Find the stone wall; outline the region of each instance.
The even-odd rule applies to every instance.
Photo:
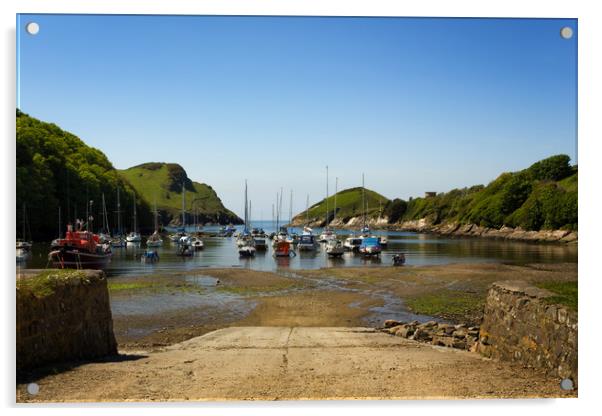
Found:
[[[78,360],[91,359],[117,353],[117,345],[114,337],[107,282],[103,272],[87,270],[78,274],[76,278],[70,278],[52,288],[52,292],[43,295],[35,294],[30,290],[20,289],[18,283],[16,303],[17,310],[16,333],[17,370],[32,368],[51,363]],[[33,279],[33,276],[24,276],[20,279]]]
[[[552,296],[551,292],[531,286],[521,281],[494,282],[488,293],[484,311],[484,317],[481,325],[479,343],[477,348],[480,353],[488,357],[517,362],[527,366],[545,369],[547,373],[560,378],[571,378],[576,386],[577,382],[577,342],[578,328],[577,313],[562,306],[547,303],[542,299]]]

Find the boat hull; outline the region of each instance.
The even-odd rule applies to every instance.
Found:
[[[77,250],[54,250],[49,253],[48,258],[52,263],[54,267],[61,268],[86,269],[104,269],[109,265],[111,258],[111,254],[98,254],[82,252]]]

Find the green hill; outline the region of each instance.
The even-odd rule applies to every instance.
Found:
[[[199,223],[209,222],[226,224],[231,223],[238,224],[242,223],[241,219],[232,212],[225,208],[214,190],[209,185],[191,181],[188,177],[186,172],[180,165],[172,163],[159,163],[151,162],[118,171],[121,175],[151,206],[156,202],[164,222],[176,225],[181,225],[182,199],[182,184],[184,184],[187,219],[188,224],[194,223],[196,217]]]
[[[362,209],[362,187],[357,187],[340,191],[336,195],[336,217],[346,222],[353,217],[360,217],[364,215],[364,209]],[[308,223],[324,222],[326,219],[327,201],[328,203],[329,218],[330,222],[334,216],[334,206],[335,196],[333,195],[326,200],[325,198],[313,205],[306,211],[301,212],[294,217],[292,223],[298,225]],[[365,197],[366,206],[365,210],[367,218],[377,217],[379,214],[390,202],[387,198],[369,189],[365,189]],[[309,217],[309,221],[305,220]]]
[[[85,219],[87,201],[93,201],[90,212],[95,219],[93,225],[96,232],[101,226],[102,194],[104,193],[109,219],[109,227],[114,228],[116,224],[115,212],[117,190],[120,190],[123,225],[126,230],[130,228],[133,221],[133,208],[134,190],[127,182],[123,180],[106,156],[99,150],[86,145],[81,139],[53,124],[41,121],[17,110],[16,117],[16,174],[17,236],[21,238],[24,206],[27,220],[26,238],[32,238],[36,241],[47,241],[58,236],[59,210],[60,205],[62,229],[76,218]],[[138,201],[137,211],[139,224],[152,224],[152,215],[149,206],[143,201]]]
[[[416,198],[407,202],[398,200],[395,215],[403,221],[426,218],[434,224],[446,222],[471,223],[486,227],[499,228],[503,226],[520,227],[527,230],[558,229],[576,230],[578,225],[577,209],[578,205],[578,166],[571,166],[569,157],[565,155],[556,155],[535,163],[531,167],[517,172],[503,173],[487,186],[479,185],[468,188],[457,189],[428,198]]]

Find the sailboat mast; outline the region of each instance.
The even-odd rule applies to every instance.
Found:
[[[154,203],[154,211],[155,216],[154,220],[155,224],[155,231],[158,231],[158,212],[157,207],[156,198],[155,196]]]
[[[338,184],[338,177],[336,177],[335,180],[335,186],[334,203],[333,223],[335,219],[337,211],[337,202]]]
[[[137,225],[136,200],[136,195],[134,192],[134,203],[133,210],[134,225],[133,232],[137,232]]]
[[[103,232],[108,232],[108,221],[107,217],[105,201],[105,196],[103,192],[102,194],[102,201],[103,215],[102,213],[103,219]]]
[[[329,180],[328,175],[328,166],[326,166],[326,216],[325,227],[328,228],[329,212],[329,203],[328,199],[329,195],[329,189],[328,185]]]
[[[243,230],[247,231],[248,229],[248,197],[247,180],[245,180],[245,200],[244,217],[245,229]]]
[[[278,232],[279,228],[279,207],[278,203],[279,199],[279,195],[277,191],[276,196],[276,230],[274,231]]]
[[[185,184],[186,183],[182,182],[182,225],[184,229],[184,233],[185,231],[186,224],[185,209]]]
[[[363,219],[363,227],[367,226],[366,225],[366,215],[365,194],[364,177],[364,173],[362,173],[362,199]]]
[[[309,223],[309,194],[307,194],[306,203],[306,224],[308,227]]]
[[[280,193],[279,210],[280,214],[282,214],[282,202],[283,192],[283,188],[281,188]]]
[[[289,213],[289,223],[292,222],[293,203],[293,190],[291,190],[290,196]]]
[[[118,232],[119,236],[122,236],[123,235],[122,230],[121,218],[120,201],[120,192],[118,187],[117,189],[117,205],[118,225]]]

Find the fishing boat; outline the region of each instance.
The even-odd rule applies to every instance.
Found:
[[[146,243],[147,247],[160,247],[163,245],[163,241],[159,232],[158,217],[158,212],[157,208],[156,199],[155,198],[154,209],[154,230],[155,230],[151,236],[147,239]]]
[[[359,248],[360,253],[365,256],[379,256],[382,251],[382,247],[380,246],[379,239],[375,237],[362,238],[362,242]]]
[[[357,252],[362,243],[363,238],[354,237],[350,237],[344,240],[343,246],[345,250],[350,251]]]
[[[304,234],[300,236],[299,241],[297,245],[297,249],[300,251],[314,251],[317,249],[318,245],[316,242],[316,237],[312,234]]]
[[[86,230],[80,230],[74,231],[72,225],[68,224],[66,237],[55,240],[47,259],[56,267],[61,268],[92,269],[103,269],[109,264],[111,257],[110,245],[100,245],[99,236]]]
[[[296,254],[293,249],[292,251],[291,244],[286,241],[278,241],[275,246],[274,249],[273,256],[276,257],[290,257],[296,255]]]
[[[343,245],[339,240],[335,239],[336,240],[331,240],[327,242],[326,247],[326,252],[328,256],[333,257],[340,257],[345,253],[345,249]]]

